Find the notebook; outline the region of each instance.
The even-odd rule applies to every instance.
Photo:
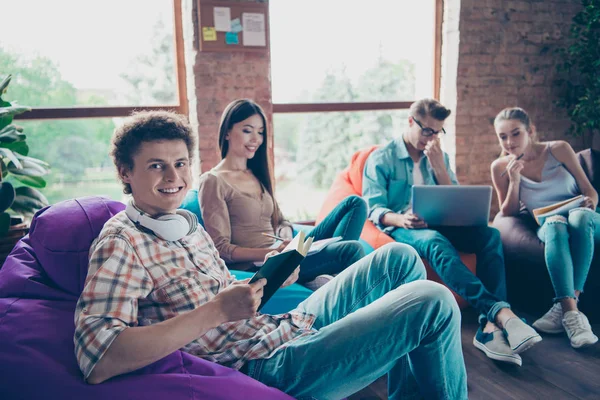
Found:
[[[329,245],[342,240],[342,236],[331,237],[333,238],[324,239],[313,242],[306,256],[310,256],[319,252]],[[276,249],[281,243],[281,241],[276,241],[270,248]],[[262,262],[253,262],[254,266],[260,267],[265,263],[261,261]],[[282,252],[291,247],[289,245],[295,246],[291,241]]]
[[[549,217],[554,215],[558,215],[567,216],[570,210],[574,208],[579,207],[583,201],[583,195],[579,195],[564,201],[558,202],[548,206],[534,209],[532,212],[536,221],[540,226],[544,223],[545,219]]]

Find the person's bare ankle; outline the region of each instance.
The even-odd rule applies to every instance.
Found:
[[[497,330],[500,330],[500,328],[495,324],[489,321],[488,321],[483,329],[483,332],[486,333],[491,333]]]
[[[512,318],[517,317],[515,313],[509,308],[502,308],[496,315],[496,325],[501,329],[503,328],[506,322],[507,321]]]
[[[562,308],[563,314],[570,311],[578,311],[577,302],[575,299],[571,298],[565,298],[560,300],[560,301]]]

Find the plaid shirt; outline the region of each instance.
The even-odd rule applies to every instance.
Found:
[[[101,233],[91,246],[89,268],[85,286],[77,304],[75,315],[75,352],[80,367],[86,379],[120,332],[130,327],[155,324],[192,310],[214,298],[216,294],[235,281],[220,257],[210,237],[201,227],[195,232],[177,241],[164,241],[143,228],[138,229],[122,211],[106,223]],[[293,311],[282,315],[259,314],[249,319],[225,323],[210,330],[181,350],[238,370],[249,360],[268,358],[293,339],[316,332],[311,328],[315,319],[314,315]]]

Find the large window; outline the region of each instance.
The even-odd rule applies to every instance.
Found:
[[[346,0],[306,0],[296,7],[283,0],[270,0],[270,25],[275,148],[275,168],[277,183],[277,194],[285,214],[292,218],[314,218],[320,209],[324,196],[337,173],[347,166],[352,153],[369,145],[382,143],[401,134],[407,123],[407,109],[411,102],[421,97],[438,97],[441,15],[441,0],[373,0],[367,3],[350,2]]]
[[[121,199],[121,190],[108,155],[108,148],[111,135],[120,118],[138,109],[172,109],[187,115],[183,63],[180,0],[106,0],[99,2],[72,0],[39,1],[35,0],[21,0],[3,4],[2,11],[6,17],[0,25],[0,79],[11,73],[13,78],[4,99],[33,107],[32,111],[18,116],[16,123],[24,127],[32,156],[41,158],[51,164],[51,173],[47,178],[48,186],[42,190],[51,202],[82,195],[100,194]]]
[[[51,204],[65,199],[87,195],[103,195],[119,201],[123,198],[122,188],[118,180],[113,163],[109,156],[109,147],[110,137],[115,127],[121,123],[121,118],[90,118],[88,119],[29,120],[17,122],[24,128],[30,149],[29,155],[46,161],[51,164],[51,173],[46,177],[47,185],[42,191]]]
[[[322,205],[329,187],[338,172],[345,168],[354,152],[375,143],[385,143],[407,127],[408,110],[337,112],[326,113],[274,114],[275,136],[275,177],[277,184],[277,198],[286,216],[294,220],[306,220],[315,218]]]

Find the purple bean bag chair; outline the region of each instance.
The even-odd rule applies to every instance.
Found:
[[[212,399],[293,399],[277,389],[271,388],[239,372],[179,351],[175,352],[147,367],[112,379],[98,385],[85,384],[74,354],[73,334],[74,330],[74,309],[86,277],[89,247],[108,219],[125,207],[121,203],[98,197],[86,197],[62,202],[39,211],[31,225],[30,233],[18,243],[0,270],[0,398],[4,400],[15,399],[108,399]]]

